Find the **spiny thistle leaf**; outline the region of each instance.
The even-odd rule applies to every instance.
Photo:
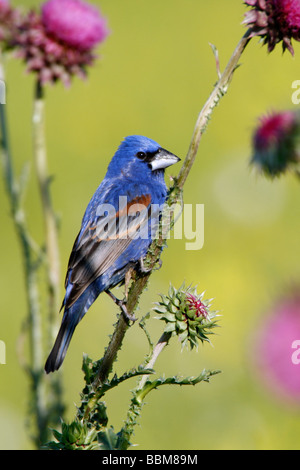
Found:
[[[191,377],[181,378],[177,376],[170,377],[166,378],[162,377],[156,380],[152,381],[148,380],[142,389],[138,390],[134,398],[139,404],[143,401],[145,397],[150,391],[159,387],[163,385],[181,385],[179,386],[188,385],[195,385],[201,382],[209,382],[210,378],[211,377],[220,373],[221,371],[217,370],[213,371],[204,369],[199,376],[195,377]]]
[[[98,437],[99,447],[100,450],[117,450],[118,436],[114,431],[113,427],[109,427],[111,428],[106,428],[105,430],[98,433]]]
[[[100,361],[93,362],[87,355],[84,355],[82,368],[86,384],[81,395],[81,404],[78,409],[77,418],[84,421],[88,418],[89,422],[92,423],[95,429],[99,430],[107,426],[108,418],[106,412],[106,405],[104,401],[101,401],[106,393],[113,388],[114,388],[126,380],[142,375],[154,373],[153,369],[146,368],[142,365],[130,370],[119,377],[115,373],[111,380],[108,380],[95,388],[94,384],[100,363]]]

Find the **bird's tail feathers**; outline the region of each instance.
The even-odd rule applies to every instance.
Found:
[[[49,355],[45,365],[45,370],[47,374],[54,371],[59,369],[62,364],[64,359],[72,337],[78,322],[73,318],[68,318],[68,315],[66,315],[62,322],[56,339],[53,347]]]

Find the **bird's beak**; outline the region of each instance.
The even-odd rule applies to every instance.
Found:
[[[149,165],[152,170],[153,171],[161,169],[164,169],[180,161],[180,158],[179,158],[170,152],[162,148],[160,148],[154,155],[149,163]]]

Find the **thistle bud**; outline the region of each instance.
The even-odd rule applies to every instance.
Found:
[[[255,166],[267,176],[273,177],[277,176],[286,171],[293,169],[297,170],[299,164],[300,152],[299,142],[300,134],[300,116],[298,112],[286,111],[285,112],[275,113],[260,117],[259,124],[254,133],[253,138],[253,153],[251,163]]]
[[[182,347],[190,345],[191,349],[198,346],[198,342],[209,341],[208,335],[213,333],[211,330],[217,326],[216,322],[217,312],[210,309],[212,299],[208,300],[204,300],[204,293],[198,295],[195,287],[188,287],[187,289],[182,286],[177,290],[171,285],[167,295],[161,295],[161,301],[155,304],[154,311],[159,314],[158,319],[165,321],[166,325],[164,332],[169,333],[173,336],[177,335],[182,344]]]

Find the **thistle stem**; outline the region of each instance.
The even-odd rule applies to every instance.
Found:
[[[36,444],[45,439],[49,432],[45,425],[45,388],[43,383],[41,374],[42,368],[42,333],[38,289],[37,276],[36,272],[37,266],[37,262],[34,255],[33,243],[28,231],[24,212],[21,206],[22,198],[22,192],[15,176],[12,157],[9,140],[6,111],[6,105],[1,103],[0,112],[1,149],[3,168],[3,174],[10,206],[11,216],[13,221],[20,246],[23,260],[26,296],[28,313],[25,321],[26,329],[29,335],[29,348],[30,353],[29,362],[27,363],[22,359],[23,366],[30,379],[30,404],[35,420],[37,430],[35,438]],[[4,67],[0,56],[0,79],[4,81]]]
[[[177,184],[180,189],[182,189],[189,174],[195,160],[203,133],[205,132],[207,126],[211,115],[214,109],[219,103],[221,99],[227,92],[228,88],[241,56],[250,40],[251,29],[249,29],[239,42],[230,59],[224,71],[213,90],[198,116],[187,155],[185,160],[182,166],[177,180]]]
[[[56,216],[53,209],[50,192],[50,180],[48,172],[45,132],[45,105],[43,88],[39,80],[36,83],[32,120],[33,124],[33,137],[34,155],[37,177],[40,191],[43,217],[45,228],[45,237],[47,261],[48,290],[49,298],[49,343],[51,344],[55,336],[54,330],[56,323],[57,313],[59,306],[60,259],[59,254]]]
[[[156,361],[161,353],[167,345],[171,337],[171,334],[169,333],[164,332],[157,343],[152,352],[150,360],[146,363],[147,368],[152,369]],[[143,375],[140,380],[136,390],[141,390],[144,386],[149,376],[150,375]]]
[[[118,352],[121,347],[125,334],[129,327],[129,323],[124,318],[123,314],[121,314],[115,328],[109,344],[101,361],[101,362],[94,385],[95,389],[99,385],[104,383],[108,377],[112,369],[112,365],[116,359]],[[128,299],[126,305],[127,313],[132,314],[137,305],[140,295],[147,283],[150,273],[149,273],[133,282],[128,295]]]
[[[112,369],[112,365],[116,359],[118,351],[121,347],[125,334],[129,326],[125,319],[123,315],[121,314],[109,344],[106,350],[100,365],[94,385],[95,390],[100,384],[102,384],[107,380],[108,376]]]

